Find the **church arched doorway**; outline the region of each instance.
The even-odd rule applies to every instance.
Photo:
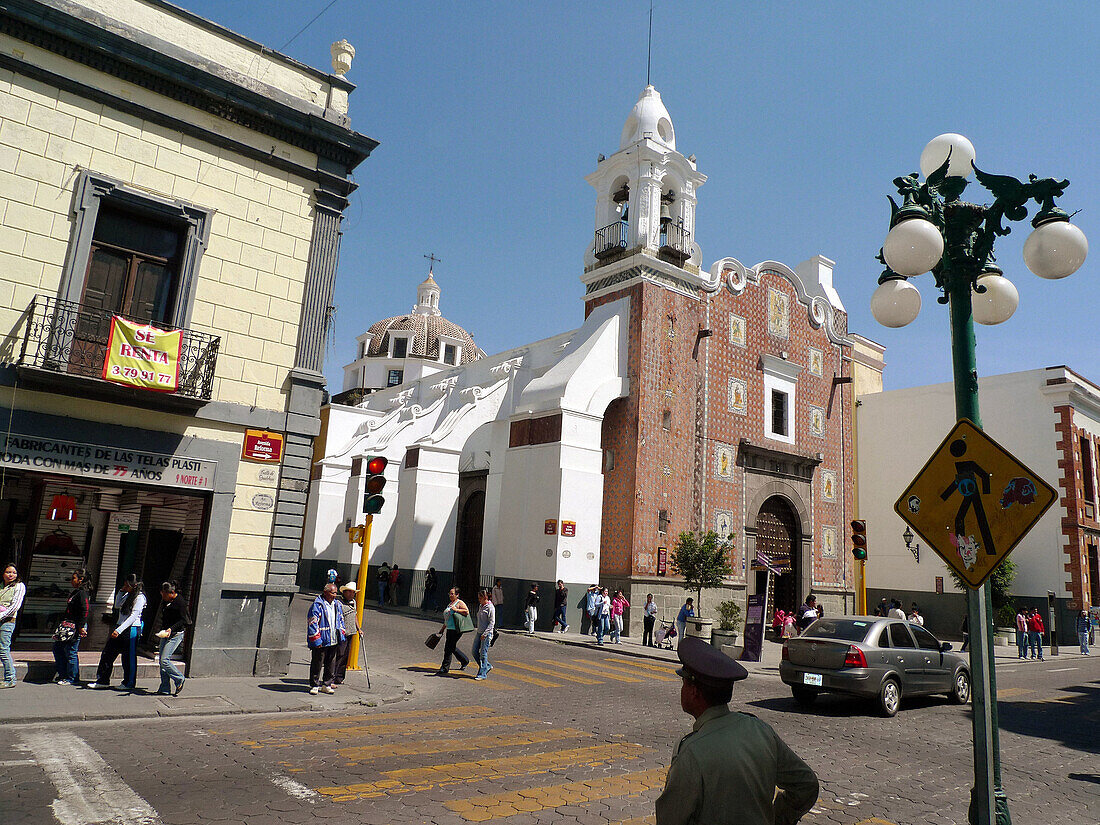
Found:
[[[461,598],[469,604],[476,604],[476,593],[479,588],[485,508],[485,491],[478,489],[470,493],[465,499],[460,508],[454,560],[453,585],[459,588]]]
[[[789,502],[781,496],[772,496],[762,504],[756,520],[756,553],[765,555],[780,575],[772,574],[768,599],[769,615],[778,609],[793,611],[801,602],[799,583],[801,576],[800,554],[801,534],[798,517]],[[759,571],[757,575],[756,593],[763,592],[767,581],[766,571]]]

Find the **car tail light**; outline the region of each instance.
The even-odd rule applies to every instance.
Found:
[[[789,661],[790,657],[789,650],[787,643],[782,644],[781,660]]]
[[[864,668],[868,667],[867,661],[863,651],[855,645],[851,645],[845,657],[843,667]]]

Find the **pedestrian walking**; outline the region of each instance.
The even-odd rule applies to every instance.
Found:
[[[683,711],[695,719],[692,731],[677,745],[663,790],[656,802],[656,825],[688,825],[692,823],[737,823],[741,825],[793,825],[811,808],[818,798],[819,784],[815,773],[776,733],[772,727],[755,716],[730,710],[734,684],[748,675],[742,666],[697,637],[682,638],[677,654],[683,666],[676,671],[683,680],[679,700]]]
[[[97,676],[92,689],[108,689],[115,660],[121,656],[123,673],[122,688],[131,691],[136,690],[137,665],[137,643],[143,627],[142,615],[147,602],[142,583],[132,572],[124,581],[121,589],[115,594],[113,602],[117,615],[116,626],[106,641],[97,670]]]
[[[654,601],[653,593],[647,594],[647,600],[643,608],[643,646],[655,647],[653,637],[658,607]]]
[[[458,658],[461,670],[465,670],[470,660],[458,647],[458,643],[463,633],[474,628],[467,605],[459,598],[459,592],[458,588],[453,588],[448,593],[449,603],[444,609],[444,620],[443,627],[446,637],[443,660],[435,675],[439,676],[448,675],[453,655]]]
[[[1029,639],[1027,622],[1026,611],[1023,607],[1019,607],[1015,617],[1016,637],[1016,641],[1018,649],[1018,659],[1022,660],[1027,658],[1028,644]]]
[[[1081,610],[1076,621],[1076,628],[1079,640],[1080,652],[1084,655],[1090,655],[1089,642],[1089,636],[1091,625],[1089,615],[1087,610]]]
[[[1043,635],[1045,628],[1042,618],[1038,610],[1033,608],[1028,619],[1029,639],[1032,659],[1043,660]]]
[[[611,633],[614,643],[621,644],[621,635],[623,630],[624,624],[623,616],[625,608],[630,606],[621,590],[617,590],[611,601]]]
[[[924,619],[916,603],[912,603],[908,616],[908,622],[924,627]]]
[[[873,615],[884,618],[888,616],[889,606],[885,597],[884,596],[876,607]]]
[[[590,620],[589,635],[598,636],[599,615],[601,606],[600,591],[598,584],[593,584],[588,589],[586,595],[586,612]]]
[[[784,617],[784,621],[781,636],[783,640],[794,638],[798,635],[797,627],[794,614],[793,612],[787,612]]]
[[[424,591],[424,598],[422,608],[428,611],[435,612],[439,609],[436,591],[438,584],[438,578],[434,567],[429,567],[425,576]]]
[[[392,564],[389,576],[389,586],[387,594],[387,602],[392,606],[398,606],[399,602],[401,579],[401,572],[398,564]]]
[[[604,636],[608,634],[610,629],[611,611],[611,600],[606,587],[600,589],[597,598],[597,644],[602,646],[604,643]]]
[[[3,680],[0,684],[0,688],[11,688],[15,686],[15,669],[10,650],[17,617],[26,595],[26,585],[19,580],[18,569],[14,563],[10,563],[4,568],[0,590],[0,661],[3,671]]]
[[[800,633],[805,631],[809,626],[821,616],[817,604],[816,596],[809,594],[803,604],[799,606],[796,615],[796,624]],[[904,612],[900,616],[904,620]]]
[[[491,644],[495,644],[499,636],[499,629],[503,624],[504,620],[503,607],[505,599],[501,580],[496,578],[491,593],[491,601],[494,606],[496,621],[493,637]]]
[[[554,597],[554,622],[552,626],[552,633],[559,623],[562,628],[561,633],[567,632],[569,627],[566,616],[566,609],[568,593],[568,589],[562,580],[558,580],[556,586]]]
[[[473,650],[475,660],[478,665],[478,670],[475,680],[484,680],[492,669],[492,665],[489,662],[489,652],[495,627],[495,608],[490,599],[490,592],[484,588],[478,591],[478,607],[476,635]]]
[[[538,616],[538,606],[540,599],[537,583],[532,583],[529,591],[525,599],[525,625],[528,635],[533,635]]]
[[[79,663],[78,652],[80,640],[87,637],[90,603],[84,587],[87,571],[83,568],[78,568],[71,573],[70,582],[72,589],[67,600],[65,610],[53,635],[53,652],[56,669],[55,683],[62,685],[79,684]]]
[[[967,612],[963,618],[961,626],[961,632],[963,637],[963,641],[959,652],[966,652],[969,644],[969,616]]]
[[[695,616],[694,606],[692,598],[687,598],[685,602],[679,610],[675,621],[678,640],[683,640],[686,634],[687,623],[687,619]]]
[[[322,692],[328,694],[334,694],[335,663],[340,643],[346,635],[343,619],[343,612],[336,603],[337,597],[337,588],[335,584],[330,583],[325,585],[321,594],[315,599],[308,612],[307,621],[307,643],[311,653],[309,684],[309,693],[314,696]]]
[[[888,611],[888,617],[903,620],[907,619],[899,601],[895,599],[896,600],[891,600],[890,607]]]
[[[378,592],[378,605],[382,606],[385,604],[387,592],[389,586],[390,570],[388,563],[383,562],[379,568],[376,575]]]
[[[187,603],[179,593],[177,582],[167,581],[161,585],[161,622],[162,628],[156,635],[160,640],[159,647],[160,685],[157,694],[178,696],[183,690],[185,677],[171,658],[185,638],[186,631],[192,624],[190,613]]]
[[[352,639],[358,636],[361,640],[361,632],[357,617],[357,607],[356,603],[357,589],[355,583],[347,582],[340,589],[340,600],[339,605],[343,618],[345,637],[339,642],[336,658],[333,685],[340,685],[345,681]]]

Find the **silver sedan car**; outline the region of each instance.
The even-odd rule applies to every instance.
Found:
[[[876,699],[884,715],[890,717],[897,713],[903,696],[946,694],[954,703],[965,704],[971,697],[971,679],[967,657],[952,653],[950,643],[939,641],[923,627],[902,620],[867,616],[844,616],[817,619],[800,637],[787,640],[783,646],[780,673],[783,682],[790,686],[795,702],[808,707],[820,692],[835,692]]]

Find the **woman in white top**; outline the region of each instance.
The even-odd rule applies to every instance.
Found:
[[[19,581],[17,567],[13,564],[9,564],[4,568],[2,582],[0,586],[0,660],[3,670],[3,680],[0,684],[0,688],[11,688],[15,686],[15,668],[10,652],[10,648],[18,613],[23,603],[26,592],[25,584]]]
[[[653,635],[657,612],[657,606],[654,601],[653,594],[647,594],[647,600],[643,608],[643,646],[654,646],[653,639]]]
[[[136,688],[137,663],[136,648],[143,627],[142,614],[147,602],[143,589],[143,583],[138,580],[136,574],[130,574],[124,581],[122,587],[114,596],[114,604],[118,606],[118,623],[105,644],[98,667],[96,680],[90,687],[97,688],[108,688],[115,659],[122,655],[123,678],[122,688],[133,692]]]

